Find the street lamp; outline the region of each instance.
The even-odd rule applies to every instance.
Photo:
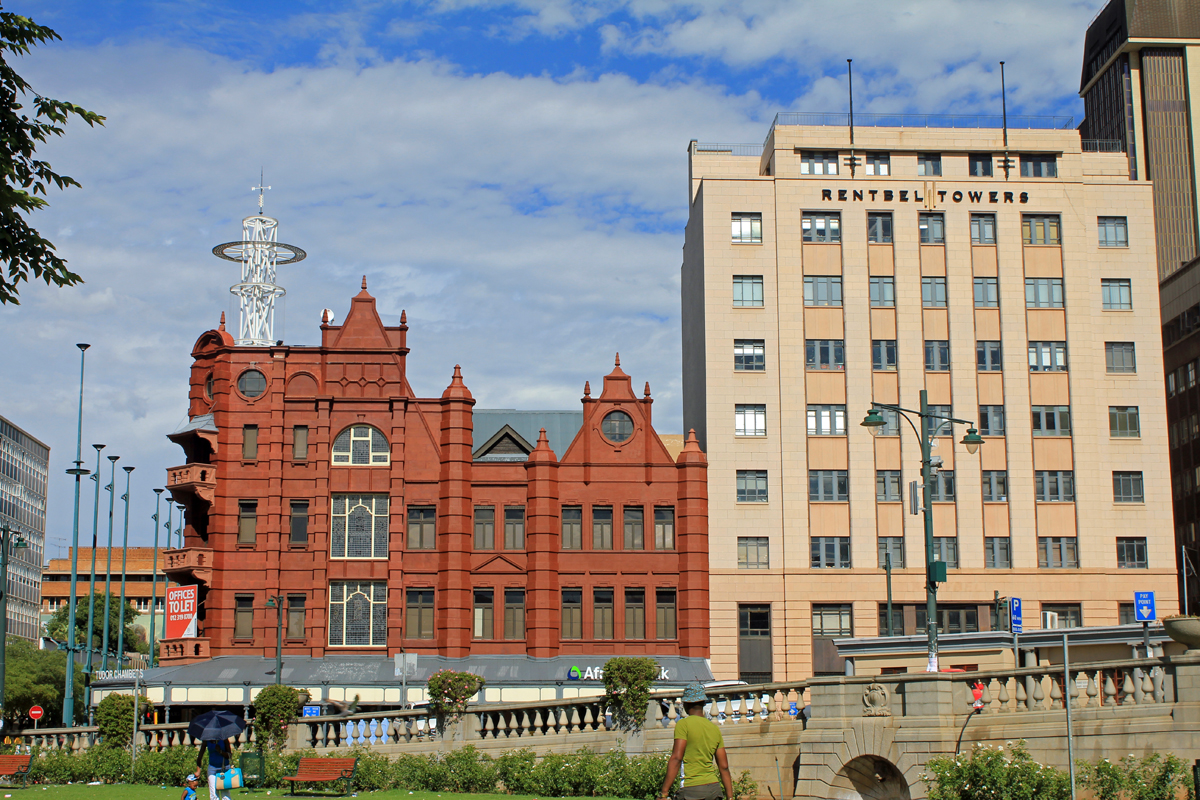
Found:
[[[155,666],[155,631],[157,595],[157,559],[159,536],[159,515],[161,496],[164,490],[163,488],[152,489],[156,495],[156,509],[152,518],[154,522],[154,543],[152,577],[152,598],[150,610],[149,650],[148,651],[150,668]]]
[[[81,352],[80,391],[77,424],[77,450],[73,468],[67,470],[67,474],[73,475],[75,479],[71,569],[67,638],[66,644],[68,665],[65,671],[63,715],[62,724],[66,727],[74,727],[74,663],[76,611],[77,599],[78,542],[80,503],[80,479],[90,472],[82,467],[81,449],[82,433],[82,415],[84,380],[84,373],[86,350],[91,346],[85,342],[76,345]],[[0,709],[3,704],[3,670],[0,668]],[[6,644],[4,639],[0,638],[0,650],[4,649]],[[3,586],[6,596],[7,584]]]
[[[279,686],[282,682],[282,630],[283,594],[268,596],[266,603],[266,609],[274,608],[277,612],[277,636],[276,653],[275,684]]]
[[[91,553],[91,573],[89,587],[89,604],[88,627],[86,641],[87,656],[84,671],[90,676],[93,671],[93,665],[95,626],[95,599],[94,595],[96,579],[96,555],[98,540],[98,522],[100,498],[101,452],[107,445],[101,444],[93,444],[97,457],[97,468],[90,478],[96,483],[94,502],[93,531]],[[92,691],[90,678],[88,682],[86,700],[90,726],[92,714]]]
[[[101,643],[102,653],[102,670],[108,669],[110,613],[111,557],[113,530],[113,515],[115,496],[115,463],[120,457],[111,455],[107,457],[112,464],[110,484],[105,488],[110,494],[110,498],[108,518],[108,544],[105,589],[103,630]]]
[[[874,403],[862,423],[874,436],[887,424],[880,409],[893,411],[906,420],[920,441],[922,461],[923,513],[926,559],[926,580],[928,655],[927,672],[939,671],[938,658],[936,595],[939,582],[945,582],[947,578],[945,562],[935,560],[933,529],[933,520],[931,512],[931,484],[935,473],[931,453],[931,441],[938,426],[929,425],[930,419],[950,423],[951,431],[954,423],[967,425],[968,429],[961,442],[969,454],[974,455],[984,440],[970,421],[958,419],[931,412],[929,408],[927,390],[920,390],[920,411],[889,404]],[[919,432],[909,415],[914,415],[920,419],[921,425]]]
[[[7,570],[11,535],[16,532],[12,532],[6,523],[0,531],[0,712],[4,707],[4,696],[7,625],[8,575]],[[11,541],[11,548],[15,550],[29,547],[27,543],[17,532],[15,541]],[[67,671],[73,671],[73,662],[68,660]],[[71,652],[68,649],[68,659]]]
[[[129,523],[129,507],[131,474],[135,467],[131,466],[122,467],[127,476],[127,486],[122,498],[124,502],[124,526],[122,560],[122,572],[117,655],[117,666],[118,670],[124,667],[124,638],[127,562]]]

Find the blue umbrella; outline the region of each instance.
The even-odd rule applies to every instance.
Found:
[[[199,715],[189,723],[188,732],[192,737],[201,741],[221,741],[237,735],[246,727],[246,722],[241,718],[228,710],[213,710]]]

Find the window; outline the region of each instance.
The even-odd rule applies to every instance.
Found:
[[[332,449],[332,464],[337,465],[385,465],[389,463],[389,452],[387,440],[379,430],[365,425],[357,425],[342,431],[335,440]]]
[[[330,557],[339,559],[374,558],[388,558],[389,521],[389,497],[385,494],[333,494],[331,501]]]
[[[765,371],[765,341],[760,339],[734,340],[734,371]]]
[[[870,212],[867,217],[868,227],[868,243],[893,243],[893,217],[891,213]]]
[[[1068,406],[1033,406],[1032,411],[1033,436],[1071,436],[1070,414]]]
[[[406,609],[407,615],[405,637],[411,639],[434,639],[434,589],[407,589],[406,594]]]
[[[477,506],[474,510],[474,550],[490,550],[495,549],[495,508],[491,506]]]
[[[945,308],[947,304],[946,278],[942,277],[922,277],[922,306],[928,308]]]
[[[1131,279],[1102,279],[1102,289],[1103,309],[1108,310],[1132,310],[1131,287]]]
[[[853,635],[852,618],[852,604],[813,604],[813,636],[842,637],[849,637]]]
[[[1075,537],[1038,537],[1038,552],[1039,568],[1078,568],[1077,542]]]
[[[435,548],[435,529],[436,509],[431,506],[410,506],[408,510],[408,549],[426,549],[431,550]]]
[[[1081,604],[1057,604],[1041,603],[1041,612],[1057,615],[1057,629],[1082,627],[1082,621]]]
[[[972,245],[994,245],[996,241],[995,229],[996,225],[995,213],[972,213],[970,219]]]
[[[1147,548],[1147,539],[1143,537],[1118,537],[1117,542],[1117,567],[1124,569],[1148,569]]]
[[[944,562],[948,569],[955,569],[959,568],[957,537],[949,536],[933,536],[934,560]]]
[[[308,426],[293,426],[293,449],[292,458],[296,461],[305,461],[308,457],[308,438],[309,430]]]
[[[1073,471],[1069,470],[1051,471],[1037,470],[1035,474],[1035,493],[1037,501],[1048,502],[1074,502],[1074,494]]]
[[[897,367],[898,351],[897,340],[872,340],[872,369],[876,371],[895,371]]]
[[[504,511],[504,549],[509,550],[525,550],[525,508],[521,506],[505,506]]]
[[[242,460],[253,460],[257,459],[258,445],[258,425],[243,425]]]
[[[737,543],[738,569],[769,569],[769,537],[746,537],[738,536]]]
[[[562,528],[562,550],[582,550],[582,507],[575,506],[573,507],[563,507],[561,520]]]
[[[238,544],[254,544],[256,540],[257,506],[257,501],[251,500],[243,500],[238,503],[239,511]]]
[[[806,370],[845,370],[845,355],[844,340],[827,340],[807,339],[806,344]]]
[[[676,590],[672,588],[660,588],[655,591],[656,601],[656,638],[661,640],[677,638]]]
[[[869,277],[870,305],[874,307],[895,307],[894,277]]]
[[[329,646],[385,647],[387,635],[386,582],[334,581],[330,585]],[[432,638],[432,607],[429,608],[429,636],[419,638]],[[429,590],[430,600],[433,590]]]
[[[865,169],[867,175],[878,176],[886,176],[890,175],[890,153],[874,152],[868,152],[865,157]]]
[[[253,639],[254,598],[250,595],[235,595],[235,602],[234,639]]]
[[[977,365],[978,371],[1002,371],[1002,354],[1000,341],[986,341],[982,340],[977,342]]]
[[[631,417],[623,411],[616,410],[608,413],[601,422],[601,432],[610,442],[621,443],[626,441],[632,437],[634,425]]]
[[[956,498],[956,491],[955,474],[953,470],[940,470],[931,476],[930,493],[931,502],[953,502]]]
[[[1143,473],[1139,471],[1114,471],[1112,474],[1114,503],[1144,503]]]
[[[1021,154],[1020,159],[1021,177],[1028,177],[1052,178],[1057,177],[1056,158],[1055,154]]]
[[[974,303],[977,308],[997,308],[999,304],[998,295],[998,279],[994,277],[976,277],[973,282],[974,284]]]
[[[808,405],[807,410],[807,430],[809,435],[846,435],[846,405]]]
[[[840,276],[806,276],[804,280],[804,302],[806,306],[842,306],[842,280]]]
[[[1128,247],[1127,218],[1123,216],[1117,217],[1103,217],[1098,217],[1099,246],[1103,248],[1108,247]]]
[[[632,507],[626,506],[623,510],[623,542],[625,550],[645,550],[644,539],[644,509],[640,507]]]
[[[921,244],[945,244],[944,223],[944,215],[940,213],[919,213],[919,238]]]
[[[850,537],[811,537],[811,568],[851,568]]]
[[[1011,569],[1010,539],[1006,537],[985,537],[984,541],[985,559],[985,569]]]
[[[1133,603],[1119,603],[1118,610],[1119,624],[1122,625],[1140,624],[1136,618],[1135,608]]]
[[[1031,372],[1067,371],[1067,343],[1063,341],[1031,341],[1028,345],[1028,358],[1029,368]]]
[[[1006,502],[1008,498],[1007,485],[1007,470],[982,470],[982,494],[984,502]]]
[[[877,429],[877,436],[898,436],[900,432],[900,421],[899,413],[891,409],[881,408],[879,411],[885,423]]]
[[[263,373],[255,369],[251,369],[241,373],[238,379],[237,384],[238,391],[247,398],[252,399],[256,398],[265,393],[266,387],[266,379]]]
[[[973,153],[968,156],[969,175],[976,177],[991,177],[993,173],[993,159],[991,153]]]
[[[1060,245],[1060,215],[1022,215],[1022,228],[1023,244],[1028,245]]]
[[[879,603],[878,636],[904,635],[904,608],[897,604],[893,606],[890,632],[886,603]],[[880,675],[903,674],[908,673],[908,667],[881,667]]]
[[[1135,406],[1109,406],[1110,437],[1135,438],[1140,437],[1139,407]]]
[[[831,151],[801,151],[801,175],[838,175],[838,153]]]
[[[931,416],[926,418],[925,423],[930,436],[953,436],[953,425],[949,420],[953,415],[951,405],[928,405],[928,411]]]
[[[599,640],[609,640],[614,638],[614,590],[610,588],[604,589],[593,589],[593,638]]]
[[[882,536],[877,539],[878,561],[878,567],[885,570],[888,566],[888,559],[890,555],[890,565],[892,569],[901,569],[905,567],[905,557],[904,538],[900,536]]]
[[[840,213],[830,213],[804,212],[802,216],[802,241],[806,242],[827,243],[833,243],[840,242]]]
[[[525,611],[525,590],[520,588],[506,588],[504,592],[504,640],[520,640],[526,638]]]
[[[940,153],[920,153],[917,157],[917,174],[920,176],[939,176],[942,174]]]
[[[565,640],[583,639],[582,622],[583,610],[582,589],[576,588],[564,588],[561,592],[562,611],[561,616],[561,638]]]
[[[639,640],[645,638],[645,590],[641,588],[625,588],[624,593],[624,608],[625,640]]]
[[[675,509],[671,507],[655,507],[654,512],[655,533],[654,550],[674,550]]]
[[[733,306],[738,307],[763,307],[764,303],[763,284],[763,277],[759,275],[734,275],[733,280]]]
[[[736,502],[767,502],[767,472],[763,470],[738,470],[736,476]]]
[[[809,470],[809,502],[843,502],[848,500],[848,472],[844,470]]]
[[[732,213],[732,243],[762,243],[762,218],[761,213]]]
[[[1063,286],[1062,279],[1052,278],[1027,278],[1025,282],[1026,294],[1026,304],[1028,308],[1063,308]]]
[[[1136,373],[1136,352],[1135,343],[1131,342],[1105,342],[1106,370],[1108,374]],[[1173,380],[1174,375],[1168,375],[1169,394],[1174,394]]]
[[[901,470],[876,470],[877,502],[898,502],[902,500],[901,487]]]
[[[289,540],[291,545],[303,545],[307,543],[308,537],[308,520],[309,502],[305,500],[291,500],[290,505],[290,517]]]
[[[613,550],[613,510],[611,506],[592,506],[593,537],[592,550]]]
[[[494,590],[489,588],[475,588],[473,592],[473,639],[494,639]]]
[[[930,371],[950,371],[950,344],[948,340],[925,340],[925,370]]]

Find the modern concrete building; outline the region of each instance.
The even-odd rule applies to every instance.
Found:
[[[885,556],[892,559],[893,631],[911,636],[924,630],[926,560],[922,517],[910,515],[909,482],[920,477],[921,454],[915,430],[892,414],[876,438],[860,423],[876,401],[916,409],[923,389],[933,410],[973,422],[986,441],[975,456],[958,444],[966,426],[936,431],[941,470],[931,484],[936,560],[947,562],[948,580],[939,588],[938,627],[944,633],[994,629],[995,595],[1024,599],[1026,627],[1111,625],[1131,620],[1134,591],[1156,590],[1160,618],[1177,608],[1159,322],[1153,188],[1144,178],[1131,181],[1125,152],[1090,152],[1069,119],[1012,119],[1006,131],[998,120],[855,116],[859,126],[851,132],[845,115],[779,114],[763,146],[691,144],[688,219],[682,273],[684,426],[696,430],[709,459],[712,663],[716,677],[785,680],[842,669],[832,639],[887,633]]]
[[[50,448],[5,418],[0,416],[0,524],[18,533],[29,546],[13,551],[8,562],[7,588],[8,592],[7,619],[7,635],[33,640],[38,639],[40,626],[39,610],[41,586],[41,566],[44,553],[47,500],[47,473]]]

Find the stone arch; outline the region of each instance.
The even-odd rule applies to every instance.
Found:
[[[903,774],[892,762],[882,756],[864,755],[852,759],[838,771],[831,785],[830,797],[839,800],[912,800],[908,783]]]

